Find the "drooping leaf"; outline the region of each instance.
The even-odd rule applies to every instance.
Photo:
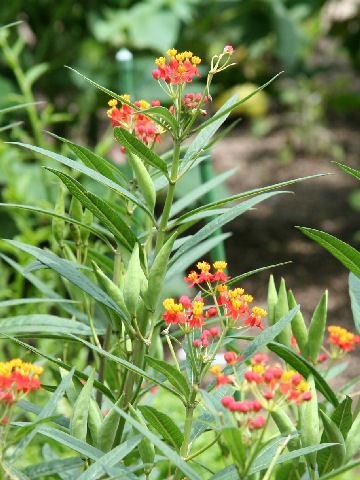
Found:
[[[143,162],[152,166],[159,169],[166,175],[168,174],[167,168],[167,164],[155,153],[136,137],[128,132],[128,131],[120,127],[114,127],[114,135],[120,144],[127,148],[136,155],[141,158]]]
[[[24,472],[28,478],[32,479],[36,479],[40,477],[59,474],[73,469],[78,467],[82,467],[84,464],[83,460],[79,457],[70,457],[43,462],[32,465],[25,468]]]
[[[138,407],[147,422],[167,441],[174,446],[175,449],[179,450],[183,442],[183,435],[179,428],[169,416],[158,410],[150,406],[146,405],[142,405]]]
[[[156,359],[147,355],[146,360],[149,365],[157,371],[166,376],[169,382],[186,398],[189,396],[190,392],[189,386],[187,382],[185,377],[175,367],[168,363],[164,361]]]
[[[346,243],[327,233],[314,229],[302,227],[297,227],[299,230],[310,238],[318,243],[325,248],[346,267],[358,277],[360,277],[360,253],[355,249]]]
[[[359,335],[360,333],[360,278],[355,275],[351,272],[349,276],[349,293],[351,301],[351,306],[355,327]]]

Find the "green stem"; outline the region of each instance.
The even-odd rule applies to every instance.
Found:
[[[166,336],[166,340],[169,347],[170,352],[172,356],[174,362],[179,372],[180,372],[180,367],[177,359],[176,356],[173,346],[171,342],[171,340],[167,334]]]
[[[290,439],[290,436],[288,436],[285,441],[281,444],[279,446],[267,470],[264,477],[263,476],[263,480],[270,480],[272,472],[276,464],[276,462],[281,453],[286,447],[287,444]]]
[[[156,243],[155,252],[155,256],[158,254],[164,243],[165,236],[167,224],[169,218],[170,212],[174,197],[177,176],[178,172],[180,155],[180,141],[175,141],[173,160],[170,179],[168,190],[162,216],[160,221],[159,230]]]
[[[215,436],[214,440],[213,440],[208,444],[203,447],[199,450],[193,454],[183,459],[186,461],[189,461],[204,452],[218,441],[221,435],[222,434],[219,434]]]

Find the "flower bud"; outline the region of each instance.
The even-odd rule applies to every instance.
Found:
[[[232,365],[236,364],[238,360],[237,359],[237,355],[236,353],[232,351],[227,351],[229,352],[225,352],[224,357],[225,361],[230,365]]]
[[[196,339],[193,341],[193,345],[196,349],[197,348],[201,347],[201,341],[200,339]]]

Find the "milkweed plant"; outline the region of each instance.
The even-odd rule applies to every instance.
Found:
[[[207,76],[201,58],[189,51],[179,52],[173,47],[157,59],[147,81],[155,81],[169,98],[170,108],[156,99],[134,100],[126,92],[114,93],[72,69],[77,75],[107,95],[107,114],[116,140],[127,158],[127,173],[116,164],[85,147],[56,136],[67,156],[33,145],[17,143],[18,147],[30,150],[37,157],[47,156],[46,168],[60,185],[53,210],[27,205],[8,205],[51,218],[52,236],[44,249],[14,240],[6,240],[10,252],[20,250],[25,258],[33,257],[26,267],[3,253],[2,258],[39,291],[39,298],[12,300],[13,305],[44,303],[48,313],[18,314],[0,320],[1,339],[9,345],[2,353],[11,355],[14,345],[23,358],[10,358],[0,363],[0,461],[4,479],[29,479],[44,478],[177,480],[224,479],[330,479],[360,464],[354,457],[360,447],[360,407],[351,408],[357,378],[334,390],[327,381],[346,370],[347,363],[338,363],[359,343],[360,337],[339,326],[326,326],[328,294],[326,290],[312,316],[306,323],[292,292],[282,279],[278,288],[270,275],[267,305],[259,305],[255,292],[245,291],[245,277],[282,264],[230,275],[225,257],[206,261],[208,252],[227,237],[220,228],[272,196],[286,193],[280,188],[312,177],[300,178],[232,195],[206,204],[200,202],[205,194],[216,189],[235,172],[221,173],[179,198],[175,193],[179,180],[194,175],[195,169],[209,158],[209,150],[233,125],[218,132],[233,110],[277,78],[275,77],[242,100],[235,95],[210,117],[212,77],[232,67],[233,47],[227,46],[212,58]],[[37,446],[39,453],[36,462],[24,462],[26,450]],[[193,79],[205,80],[202,93],[191,91]],[[159,143],[171,144],[169,150],[159,155]],[[55,281],[43,281],[43,269]],[[169,292],[169,286],[175,278],[177,287]]]

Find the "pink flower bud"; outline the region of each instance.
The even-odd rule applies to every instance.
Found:
[[[232,46],[228,45],[227,44],[224,48],[224,53],[231,54],[233,53],[234,49]]]
[[[207,311],[206,315],[208,318],[213,317],[217,315],[217,312],[216,307],[210,307]],[[215,336],[218,334],[213,335]]]
[[[266,423],[266,419],[265,418],[261,416],[257,416],[251,423],[249,427],[250,430],[257,429],[261,429],[265,424]]]
[[[219,332],[218,328],[216,327],[214,327],[210,329],[210,335],[214,337],[218,336]]]
[[[273,392],[269,390],[270,391],[266,391],[264,394],[264,396],[267,400],[271,400],[274,396]]]
[[[201,341],[200,339],[196,339],[193,341],[193,345],[196,349],[197,348],[201,347]]]
[[[322,362],[326,361],[327,357],[328,356],[324,353],[323,353],[319,355],[318,359],[318,363],[322,363]]]
[[[254,412],[258,412],[259,411],[263,408],[261,402],[259,400],[255,399],[252,403],[251,401],[252,405],[251,408]]]
[[[224,357],[225,361],[230,365],[233,365],[237,363],[237,355],[236,353],[232,351],[227,351],[229,352],[225,352]]]
[[[152,102],[152,106],[160,106],[160,101],[158,100],[153,100]]]
[[[204,338],[203,340],[202,338],[202,343],[203,347],[209,346],[210,342],[206,339],[208,338]]]
[[[161,76],[161,74],[160,70],[156,69],[152,71],[152,76],[157,80],[159,80]]]
[[[180,297],[179,302],[179,303],[183,305],[183,307],[187,309],[192,307],[192,305],[191,301],[189,297],[185,295],[184,295]]]
[[[236,401],[234,399],[232,396],[224,396],[221,400],[222,405],[227,408]]]
[[[301,400],[304,401],[310,401],[312,397],[312,393],[309,391],[304,392],[301,396]]]

